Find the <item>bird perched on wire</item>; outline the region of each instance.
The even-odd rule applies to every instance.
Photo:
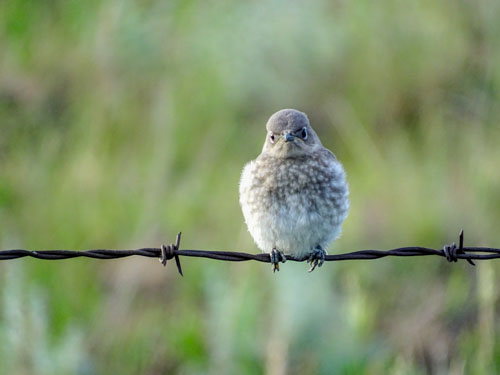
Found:
[[[307,259],[310,264],[310,272],[324,263],[326,253],[325,249],[339,236],[342,224],[348,214],[349,204],[348,196],[349,192],[343,167],[332,152],[324,147],[312,128],[306,115],[294,109],[283,109],[272,115],[266,125],[267,133],[262,152],[255,160],[249,162],[243,169],[239,189],[241,206],[248,229],[258,247],[264,252],[269,252],[274,271],[279,270],[279,262],[286,262],[286,254],[302,260]]]

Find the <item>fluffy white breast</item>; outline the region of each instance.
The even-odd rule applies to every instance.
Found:
[[[328,153],[300,159],[279,159],[263,155],[247,164],[243,170],[240,182],[240,202],[247,226],[255,242],[262,251],[269,252],[274,248],[297,257],[302,257],[308,254],[318,245],[325,249],[339,235],[341,225],[347,214],[349,206],[348,195],[348,187],[342,166],[332,155]]]

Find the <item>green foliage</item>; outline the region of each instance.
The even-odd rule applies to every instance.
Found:
[[[285,1],[229,2],[127,0],[102,2],[8,0],[0,4],[0,248],[60,249],[133,248],[173,241],[178,230],[184,233],[182,248],[257,251],[245,228],[238,204],[238,178],[244,163],[258,155],[264,139],[264,123],[274,111],[290,106],[307,112],[321,139],[345,165],[351,187],[352,209],[341,236],[330,252],[418,245],[437,247],[455,240],[463,227],[467,244],[496,246],[500,211],[500,96],[500,5],[494,2],[399,1]],[[255,263],[230,264],[198,259],[183,259],[185,278],[177,277],[173,263],[165,270],[149,259],[40,261],[27,259],[0,263],[0,373],[37,374],[269,373],[422,374],[426,373],[487,374],[500,372],[498,265],[494,260],[472,268],[465,263],[447,265],[442,259],[416,258],[328,264],[309,275],[304,264],[285,264],[275,276],[267,265]]]

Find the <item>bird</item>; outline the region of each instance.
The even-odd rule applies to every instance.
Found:
[[[318,136],[311,126],[306,113],[293,109],[283,109],[271,115],[266,125],[267,133],[262,151],[258,157],[244,165],[239,184],[239,200],[247,227],[257,246],[265,253],[269,253],[274,272],[279,270],[279,263],[287,261],[287,254],[297,260],[307,260],[310,266],[309,272],[324,264],[327,247],[341,234],[341,226],[348,214],[350,205],[349,196],[349,188],[343,166],[333,153],[323,146]]]

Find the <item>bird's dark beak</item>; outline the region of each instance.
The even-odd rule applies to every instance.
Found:
[[[283,135],[283,138],[285,142],[289,142],[294,141],[294,137],[295,138],[291,133],[288,132]]]

